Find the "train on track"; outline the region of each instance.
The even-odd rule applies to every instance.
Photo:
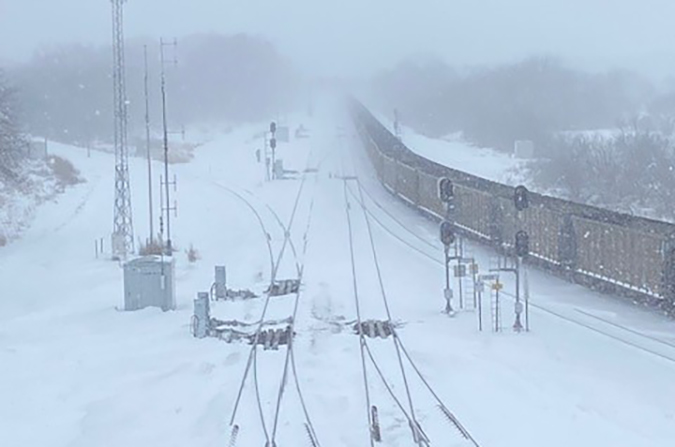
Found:
[[[429,217],[439,221],[445,214],[445,209],[437,194],[437,184],[441,177],[451,178],[455,186],[455,228],[466,236],[488,245],[503,253],[513,250],[515,235],[519,228],[529,232],[529,261],[556,275],[599,291],[625,296],[675,317],[675,224],[643,218],[534,193],[529,194],[530,205],[525,211],[517,213],[513,204],[514,188],[435,163],[414,153],[374,117],[366,107],[352,97],[349,101],[350,113],[361,140],[381,182],[389,191]]]

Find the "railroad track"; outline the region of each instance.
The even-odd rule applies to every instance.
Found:
[[[312,446],[316,447],[320,446],[305,400],[300,383],[295,357],[293,339],[302,289],[298,288],[289,303],[287,332],[290,336],[286,348],[283,361],[277,368],[266,369],[264,374],[271,375],[279,370],[279,386],[274,399],[276,403],[271,411],[265,408],[263,401],[269,399],[263,398],[260,387],[258,356],[259,340],[261,336],[272,296],[272,287],[278,276],[280,267],[288,247],[292,252],[294,268],[298,281],[302,283],[304,268],[304,258],[308,245],[314,202],[313,194],[309,205],[307,221],[302,234],[302,249],[299,253],[294,243],[292,232],[295,226],[300,202],[306,188],[307,176],[305,171],[302,176],[288,223],[285,225],[273,208],[249,191],[245,191],[248,197],[224,185],[219,185],[243,201],[256,215],[266,234],[265,238],[269,241],[270,237],[259,210],[252,204],[252,200],[257,199],[272,216],[284,235],[282,244],[275,259],[271,263],[270,286],[263,299],[263,304],[246,365],[240,384],[230,420],[231,432],[229,446],[235,447],[244,428],[238,421],[237,415],[243,402],[242,398],[249,376],[253,375],[253,385],[255,397],[255,405],[260,418],[260,424],[267,446],[276,446],[283,397],[288,379],[292,378],[303,411],[304,421],[304,430]],[[313,157],[311,153],[307,161],[308,165]],[[271,417],[266,417],[266,413],[271,413]]]
[[[379,383],[393,401],[394,407],[408,423],[411,439],[416,446],[423,447],[429,446],[432,441],[421,423],[419,402],[423,400],[409,385],[414,375],[431,396],[443,418],[448,422],[460,441],[479,447],[478,443],[439,397],[409,354],[394,324],[386,288],[382,273],[371,222],[376,217],[366,208],[364,191],[356,173],[356,169],[349,153],[351,169],[345,165],[344,157],[341,158],[342,177],[344,185],[344,206],[347,220],[354,303],[357,317],[360,356],[366,407],[369,440],[371,447],[385,438],[389,434],[382,434],[378,409],[374,402],[374,382]],[[356,237],[355,224],[360,215],[365,224],[367,244],[375,271],[382,304],[379,314],[390,328],[393,350],[395,354],[397,367],[405,393],[396,392],[395,387],[376,357],[370,341],[363,330],[365,318],[362,310],[363,302],[360,291],[361,280],[358,272],[364,269],[357,269],[355,242]],[[447,442],[445,435],[442,441]]]
[[[547,306],[530,301],[530,305],[534,310],[585,329],[664,360],[675,363],[675,343],[671,342],[648,335],[631,328],[594,315],[580,309],[573,309],[581,318],[559,312]],[[411,231],[409,227],[383,206],[375,199],[374,195],[361,186],[361,190],[365,193],[369,200],[370,206],[364,205],[366,211],[375,223],[405,246],[439,266],[444,266],[440,246],[422,238],[419,234]],[[386,223],[384,218],[377,215],[373,208],[380,210],[393,224]],[[391,228],[395,225],[410,236],[407,238],[402,237],[399,231]],[[515,300],[515,296],[508,292],[501,292],[506,296]],[[350,190],[352,197],[357,197],[356,192]],[[436,249],[438,254],[434,256],[433,249]]]

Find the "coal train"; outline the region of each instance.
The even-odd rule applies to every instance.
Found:
[[[518,214],[513,204],[514,188],[435,163],[414,153],[378,121],[363,104],[352,98],[348,102],[350,114],[366,151],[382,184],[392,193],[431,218],[441,220],[445,213],[444,205],[438,197],[437,185],[440,178],[446,177],[452,180],[455,190],[455,228],[466,236],[493,247],[501,253],[513,250],[516,232],[523,228],[529,235],[529,252],[528,261],[556,275],[599,291],[627,297],[675,317],[675,224],[638,217],[535,193],[528,193],[529,207]]]

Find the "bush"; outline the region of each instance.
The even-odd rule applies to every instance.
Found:
[[[52,155],[47,158],[47,162],[58,182],[64,186],[69,186],[77,184],[83,181],[80,176],[80,172],[76,169],[70,161],[57,156]]]
[[[553,189],[574,200],[605,207],[614,207],[625,212],[635,212],[661,218],[675,218],[670,205],[675,198],[675,153],[669,140],[657,133],[634,130],[624,130],[615,136],[605,137],[580,135],[572,137],[560,137],[549,140],[541,149],[543,159],[534,164],[534,181],[545,188]]]
[[[151,240],[153,241],[148,241],[144,244],[141,244],[139,251],[139,255],[144,256],[157,255],[161,255],[163,251],[163,245],[162,241],[158,239]]]

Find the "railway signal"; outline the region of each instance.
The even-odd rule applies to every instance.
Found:
[[[277,141],[276,137],[277,125],[273,120],[270,124],[269,130],[271,134],[270,145],[272,152],[272,158],[271,162],[272,170],[272,178],[275,179],[276,177],[274,169],[276,159],[276,155],[275,151],[277,146]],[[269,170],[269,164],[268,167]]]
[[[446,281],[445,284],[444,295],[446,302],[445,312],[449,315],[453,315],[454,311],[451,303],[453,295],[450,286],[450,264],[451,258],[449,255],[450,247],[456,240],[453,224],[447,221],[442,221],[440,228],[440,238],[444,246],[445,264],[445,277]]]
[[[519,258],[523,258],[528,256],[529,252],[529,236],[527,232],[523,230],[519,230],[515,235],[515,250],[516,254]]]
[[[440,235],[441,241],[445,247],[449,247],[451,245],[455,242],[456,238],[453,225],[447,221],[442,221],[440,228]]]
[[[514,204],[517,211],[523,211],[529,207],[529,192],[525,186],[520,185],[515,188],[514,195]]]
[[[448,204],[452,202],[454,198],[454,187],[453,183],[449,178],[443,177],[438,182],[438,194],[439,198],[443,203]]]
[[[454,311],[452,307],[452,300],[453,294],[450,285],[450,264],[451,258],[449,254],[450,246],[456,242],[456,236],[453,222],[454,198],[454,186],[452,181],[448,178],[442,176],[437,183],[437,188],[438,198],[445,204],[446,212],[446,220],[441,223],[440,230],[440,237],[444,247],[446,280],[444,292],[444,297],[446,301],[445,312],[449,315],[453,315]]]

